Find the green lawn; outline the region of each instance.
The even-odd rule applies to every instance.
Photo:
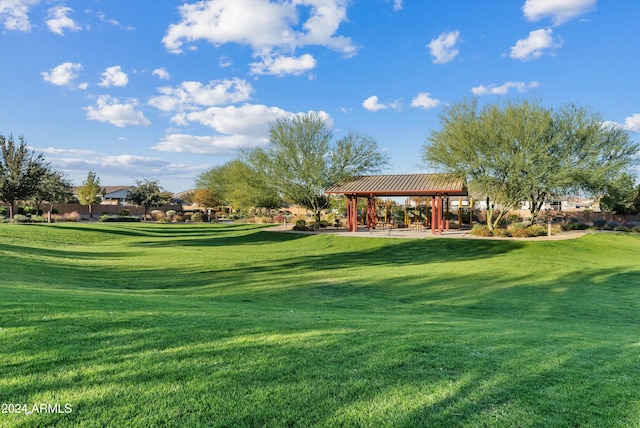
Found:
[[[348,427],[640,427],[640,235],[603,232],[567,241],[430,239],[416,240],[361,238],[269,232],[258,226],[238,225],[87,224],[33,225],[0,225],[0,402],[32,405],[60,403],[62,413],[0,414],[0,426],[231,427],[343,426]]]

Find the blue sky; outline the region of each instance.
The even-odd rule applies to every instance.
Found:
[[[442,106],[476,95],[482,103],[508,97],[539,97],[549,108],[570,102],[590,107],[629,130],[634,141],[640,138],[640,2],[635,0],[227,0],[198,1],[150,0],[0,0],[0,134],[24,135],[29,144],[78,184],[93,170],[105,185],[124,185],[143,178],[158,179],[163,187],[175,192],[193,188],[196,174],[236,157],[239,148],[266,145],[268,125],[276,116],[315,111],[327,117],[336,139],[353,130],[371,136],[390,154],[392,165],[385,173],[409,173],[425,171],[420,165],[422,148],[431,130],[438,129]]]

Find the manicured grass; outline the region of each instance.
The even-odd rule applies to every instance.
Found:
[[[640,235],[603,233],[565,241],[412,240],[360,238],[268,232],[258,226],[127,224],[11,225],[0,225],[0,403],[37,403],[70,403],[71,413],[0,414],[0,426],[131,426],[135,427],[340,426],[374,427],[455,426],[484,427],[640,427]]]

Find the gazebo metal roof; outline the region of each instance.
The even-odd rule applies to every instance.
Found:
[[[401,174],[399,175],[386,175],[360,176],[343,182],[337,183],[326,189],[325,194],[340,194],[362,196],[432,196],[440,195],[459,196],[468,196],[465,180],[450,174]]]

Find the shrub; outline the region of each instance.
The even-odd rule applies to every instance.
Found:
[[[624,226],[618,226],[613,229],[615,231],[626,232],[630,232],[631,230],[632,229]]]
[[[35,215],[39,212],[38,211],[36,207],[28,206],[26,206],[21,209],[18,210],[23,212],[20,213],[26,215],[32,214],[30,215]]]
[[[176,211],[174,210],[167,210],[166,212],[166,216],[168,217],[172,217],[176,215]]]
[[[586,224],[581,222],[568,222],[564,227],[565,230],[585,230],[589,228],[590,227]]]
[[[15,214],[13,217],[12,222],[15,223],[25,223],[29,222],[29,218],[25,215],[21,214]]]
[[[153,220],[159,221],[163,216],[164,218],[164,212],[163,212],[159,210],[152,210],[150,214]]]
[[[69,213],[64,213],[61,218],[61,221],[74,222],[75,222],[79,221],[81,217],[79,213],[76,211]]]
[[[552,224],[552,234],[555,235],[561,233],[563,230],[562,226],[558,224],[554,224],[553,226]]]
[[[614,221],[608,221],[604,227],[605,230],[616,230],[616,228],[620,227],[620,224],[618,222]]]
[[[310,229],[306,226],[306,221],[303,219],[298,219],[295,224],[293,228],[293,230],[300,231],[306,231]]]
[[[203,220],[203,214],[199,212],[195,212],[191,214],[191,221],[196,222],[202,222]]]
[[[508,231],[510,232],[512,237],[517,238],[524,238],[529,237],[529,236],[526,229],[521,229],[515,228]]]
[[[605,219],[595,219],[593,223],[594,227],[597,229],[603,229],[606,224],[607,224],[607,220]]]
[[[630,221],[631,222],[627,222],[623,223],[623,226],[628,228],[631,229],[635,228],[640,226],[640,222]]]
[[[319,227],[320,226],[322,228],[328,227],[329,226],[329,222],[326,220],[322,220],[321,219]]]
[[[631,231],[635,233],[640,233],[640,226],[636,226],[632,228]]]
[[[140,217],[136,216],[120,216],[102,215],[98,220],[98,221],[103,222],[139,222],[141,221]]]
[[[516,214],[509,214],[506,220],[508,224],[512,224],[516,223],[520,221],[520,217]]]
[[[130,210],[128,209],[122,209],[119,213],[120,216],[129,216],[130,214]]]
[[[496,237],[509,237],[511,236],[509,231],[507,229],[501,228],[495,228],[493,231],[493,236]]]
[[[47,221],[48,220],[44,217],[40,215],[35,215],[37,216],[31,216],[31,222],[38,223],[46,223]]]
[[[492,234],[488,227],[485,225],[478,224],[474,224],[474,225],[470,233],[473,236],[485,237],[489,237],[493,235]]]
[[[539,225],[530,225],[526,230],[526,235],[530,237],[546,236],[548,233],[548,228],[547,226]]]
[[[5,216],[6,216],[8,210],[6,206],[2,205],[0,207],[0,215]]]

